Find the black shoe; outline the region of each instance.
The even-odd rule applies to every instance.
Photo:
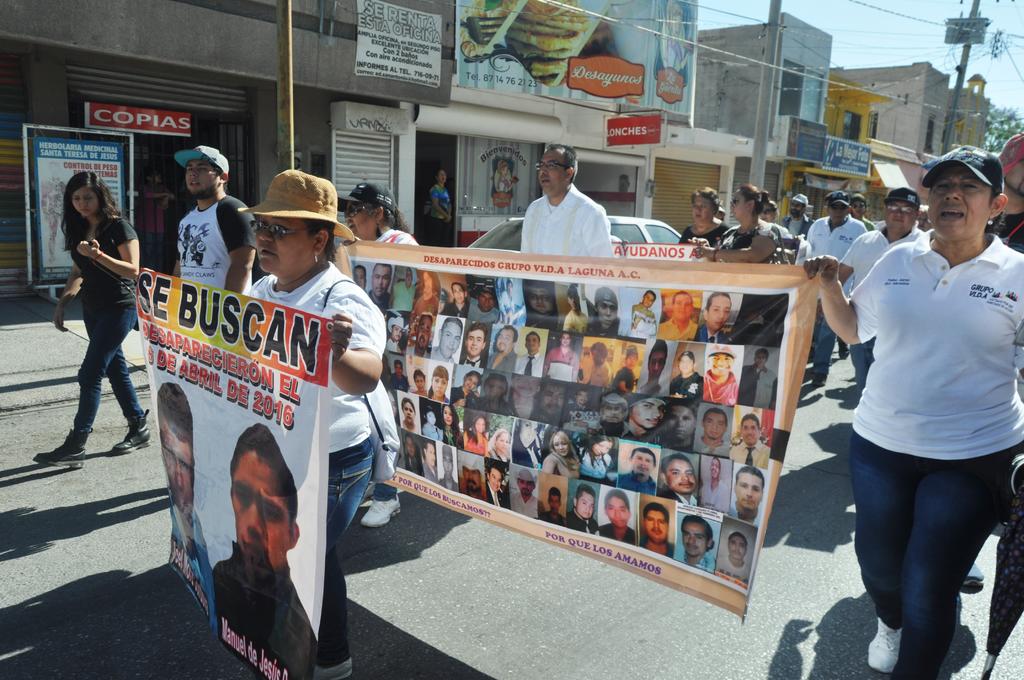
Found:
[[[35,457],[36,461],[43,464],[60,467],[67,467],[71,469],[77,469],[82,467],[84,463],[85,445],[89,436],[89,432],[78,432],[71,430],[62,445],[50,452],[41,454]]]
[[[151,435],[147,423],[147,417],[149,412],[148,410],[140,417],[129,419],[129,430],[125,438],[111,449],[114,454],[121,454],[126,453],[134,449],[147,446]]]
[[[826,383],[827,378],[827,374],[817,373],[813,373],[811,383],[812,387],[823,387]]]

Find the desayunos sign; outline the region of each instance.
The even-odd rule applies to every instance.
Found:
[[[185,112],[100,103],[85,102],[85,127],[107,129],[126,130],[143,133],[169,135],[188,137],[192,136],[192,118],[190,113]]]
[[[649,115],[645,116],[638,116],[611,118],[607,119],[606,140],[608,146],[616,146],[646,144],[659,144],[662,140],[662,117],[658,115]]]

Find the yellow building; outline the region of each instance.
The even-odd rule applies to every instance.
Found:
[[[985,96],[986,81],[982,75],[976,74],[968,80],[960,96],[957,107],[957,119],[954,125],[952,147],[967,145],[983,147],[985,134],[989,103]]]
[[[830,73],[824,120],[827,131],[821,162],[811,163],[802,161],[788,162],[784,171],[785,205],[779,209],[788,212],[788,198],[797,193],[807,194],[814,218],[824,215],[824,198],[830,191],[841,190],[865,193],[872,179],[869,139],[869,124],[872,103],[887,101],[887,97],[869,92],[857,83]]]

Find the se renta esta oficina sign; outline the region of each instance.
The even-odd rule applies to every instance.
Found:
[[[190,137],[192,133],[192,116],[188,112],[136,107],[123,105],[91,102],[85,102],[85,126],[91,128],[121,130],[144,133]]]
[[[654,115],[608,118],[606,126],[606,142],[608,146],[617,146],[651,144],[661,144],[663,131],[662,115]]]

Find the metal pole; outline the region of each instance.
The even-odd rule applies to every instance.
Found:
[[[957,78],[947,114],[942,137],[942,153],[949,151],[953,141],[953,131],[957,116],[957,111],[971,50],[971,44],[968,42],[963,45],[960,63],[957,69]],[[978,17],[980,0],[973,0],[970,16],[971,20]]]
[[[277,94],[277,131],[278,171],[292,169],[294,165],[294,132],[292,66],[292,23],[291,0],[278,0],[277,5],[278,69]]]
[[[750,173],[750,182],[759,187],[764,184],[766,157],[770,123],[776,112],[771,104],[774,100],[775,83],[781,11],[781,0],[771,0],[767,32],[768,42],[764,57],[772,66],[761,66],[761,79],[758,94],[757,117]]]

